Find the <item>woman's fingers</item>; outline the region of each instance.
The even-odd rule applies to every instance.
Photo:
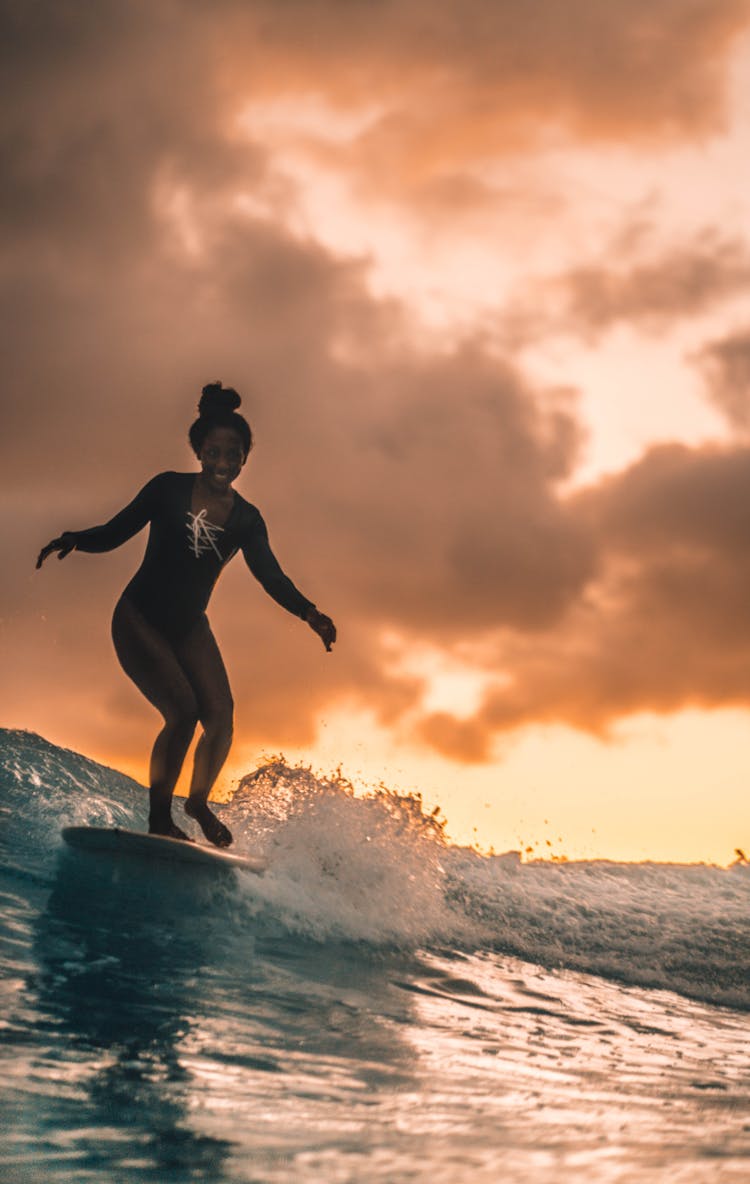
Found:
[[[61,536],[53,540],[41,549],[36,562],[36,569],[40,568],[49,555],[55,551],[59,551],[58,559],[64,559],[75,547],[75,539],[67,532]]]
[[[58,540],[54,540],[42,548],[38,556],[36,564],[36,568],[39,569],[50,554],[57,549]]]

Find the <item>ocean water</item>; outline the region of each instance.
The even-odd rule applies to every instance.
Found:
[[[264,877],[94,856],[65,848],[59,830],[65,824],[145,825],[144,791],[126,777],[29,733],[0,730],[0,1178],[6,1184],[64,1181],[245,1184],[408,1182],[702,1182],[750,1180],[750,868],[609,863],[522,863],[516,855],[486,856],[451,846],[418,801],[380,792],[358,797],[342,779],[325,780],[278,762],[247,776],[222,814],[236,833],[236,850],[266,853],[271,867]]]

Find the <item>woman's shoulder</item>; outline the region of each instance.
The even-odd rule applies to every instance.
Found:
[[[141,489],[138,498],[145,498],[153,504],[155,498],[160,502],[171,497],[184,497],[185,490],[194,478],[194,474],[180,473],[172,471],[164,471],[150,478]]]
[[[195,481],[195,473],[184,473],[173,471],[163,471],[151,478],[147,485],[151,486],[170,487],[183,486]]]
[[[253,529],[263,525],[263,518],[258,508],[247,500],[235,490],[237,519],[240,524],[241,529],[245,530],[249,529]]]
[[[234,490],[238,510],[244,515],[255,516],[260,516],[260,512],[257,507],[245,498],[236,490]]]

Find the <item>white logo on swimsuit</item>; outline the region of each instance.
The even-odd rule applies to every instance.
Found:
[[[199,558],[209,550],[213,550],[218,557],[223,560],[223,557],[216,543],[218,536],[223,532],[223,528],[212,523],[206,519],[206,512],[205,508],[197,514],[188,511],[187,516],[188,540],[192,551],[196,558]]]

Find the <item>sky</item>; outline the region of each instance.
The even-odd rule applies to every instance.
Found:
[[[95,5],[3,0],[2,151],[3,539],[0,718],[144,779],[158,718],[118,669],[109,637],[110,610],[143,554],[144,536],[105,556],[76,554],[34,572],[37,550],[58,532],[106,522],[155,472],[196,468],[186,437],[203,383],[219,379],[239,391],[257,443],[236,488],[263,511],[279,561],[301,590],[338,623],[340,641],[329,656],[311,632],[268,599],[239,559],[221,577],[209,613],[229,670],[237,707],[236,739],[220,792],[270,754],[422,795],[428,810],[440,805],[453,841],[547,857],[729,861],[750,842],[750,12],[743,0],[528,0],[164,0],[101,0]]]

